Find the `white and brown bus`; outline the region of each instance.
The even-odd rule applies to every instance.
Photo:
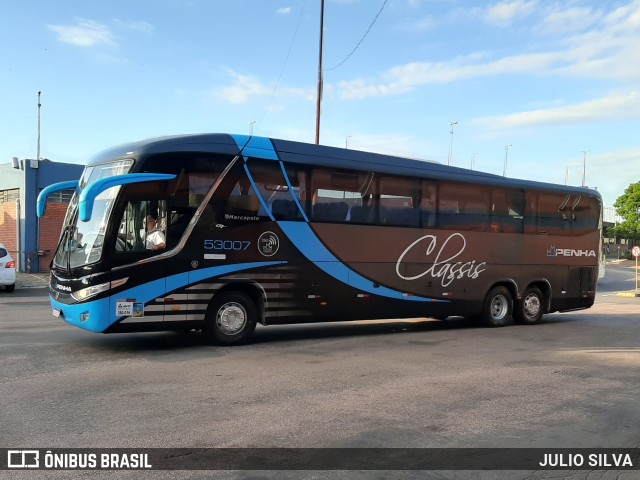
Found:
[[[490,326],[503,326],[512,320],[529,325],[539,322],[544,313],[589,308],[594,302],[600,250],[602,204],[600,194],[590,189],[519,180],[423,161],[261,137],[220,134],[202,134],[158,138],[116,147],[91,158],[79,182],[51,185],[39,196],[38,215],[44,214],[46,196],[55,190],[76,187],[51,269],[50,288],[53,313],[73,325],[99,333],[187,329],[202,329],[211,341],[222,344],[242,343],[250,337],[256,325],[394,318],[463,316],[477,318]],[[147,240],[150,224],[164,242],[152,250]]]

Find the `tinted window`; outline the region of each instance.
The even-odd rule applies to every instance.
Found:
[[[598,228],[600,220],[600,205],[596,197],[547,192],[527,192],[526,198],[527,212],[532,212],[526,216],[525,227],[525,233],[556,235],[581,235]]]
[[[315,168],[312,172],[311,179],[311,188],[312,192],[310,204],[307,214],[313,221],[341,223],[352,221],[350,213],[355,206],[355,212],[354,223],[375,223],[377,216],[377,205],[373,194],[375,177],[373,173]]]
[[[525,198],[524,192],[505,188],[494,188],[492,192],[492,213],[490,223],[492,230],[508,233],[522,233],[523,229]]]
[[[420,188],[421,186],[420,180],[407,178],[391,176],[382,176],[379,181],[380,195],[380,215],[381,223],[392,226],[412,227],[419,228],[422,223],[422,211],[420,207],[422,197]]]
[[[490,231],[490,205],[491,191],[489,187],[478,185],[471,185],[452,182],[441,182],[438,191],[438,210],[436,223],[440,228],[458,230],[467,230]]]

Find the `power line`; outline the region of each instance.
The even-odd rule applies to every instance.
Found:
[[[266,107],[257,125],[261,125],[264,118],[266,114],[269,109],[276,92],[279,86],[282,77],[293,47],[303,16],[305,5],[305,3],[303,3],[295,30],[292,37],[287,53],[280,72],[277,80]]]
[[[384,0],[384,1],[381,7],[366,31],[362,37],[358,42],[353,49],[340,63],[333,67],[325,69],[325,71],[328,71],[336,69],[343,65],[355,52],[357,50],[376,22],[386,5],[388,0]]]

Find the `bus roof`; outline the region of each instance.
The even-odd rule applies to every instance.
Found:
[[[215,133],[213,134],[193,134],[159,137],[120,145],[101,152],[89,160],[88,165],[93,165],[116,159],[129,157],[138,158],[152,154],[176,152],[206,152],[233,155],[238,155],[248,146],[257,145],[257,148],[250,148],[251,152],[264,153],[264,158],[272,159],[277,158],[285,162],[366,171],[372,171],[389,174],[510,187],[516,189],[532,189],[563,192],[602,198],[598,191],[584,187],[569,186],[504,177],[480,171],[445,165],[435,162],[334,147],[263,137]]]

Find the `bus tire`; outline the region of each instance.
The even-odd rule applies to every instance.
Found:
[[[498,286],[491,289],[485,299],[483,308],[482,319],[484,324],[489,327],[502,327],[508,324],[512,317],[513,309],[513,299],[508,289],[502,286]]]
[[[203,330],[208,340],[214,344],[226,346],[236,345],[244,343],[249,339],[255,329],[257,321],[257,309],[255,304],[249,296],[241,292],[225,292],[214,298],[207,311],[205,319],[205,325]]]
[[[516,302],[514,313],[514,319],[517,323],[522,324],[530,325],[538,323],[541,319],[543,315],[544,298],[542,292],[537,287],[530,287],[525,290],[521,300]]]

